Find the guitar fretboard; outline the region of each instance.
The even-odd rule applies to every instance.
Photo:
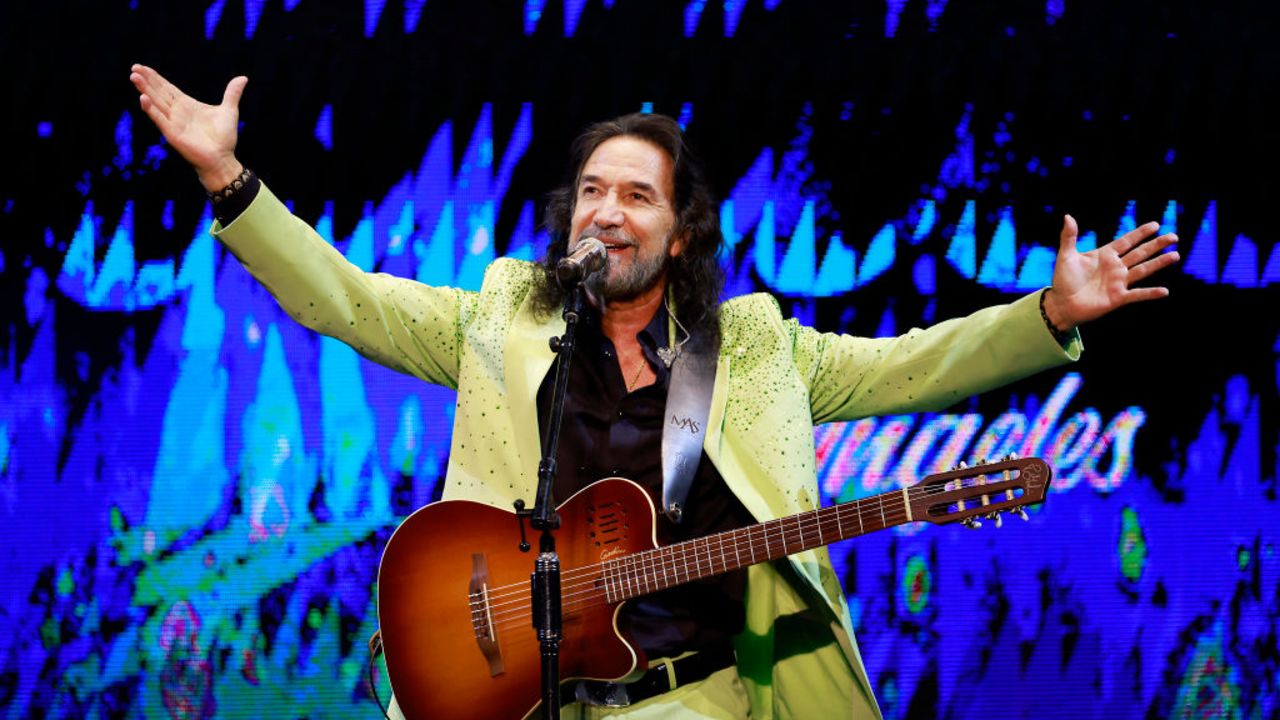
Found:
[[[602,581],[607,602],[618,602],[662,590],[673,586],[724,573],[919,519],[911,517],[907,491],[901,490],[819,509],[629,555],[603,563]]]

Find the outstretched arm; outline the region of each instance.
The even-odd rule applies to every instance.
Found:
[[[227,187],[244,169],[234,154],[237,139],[238,103],[249,78],[242,76],[235,77],[227,84],[221,104],[211,105],[199,102],[184,93],[152,68],[139,64],[131,66],[130,80],[138,91],[141,108],[155,124],[172,147],[192,165],[205,189],[211,192]]]
[[[1160,225],[1155,222],[1147,223],[1092,251],[1080,254],[1075,247],[1079,228],[1074,218],[1067,214],[1064,221],[1052,284],[1044,299],[1044,311],[1051,322],[1061,331],[1066,331],[1086,322],[1096,319],[1126,304],[1165,297],[1169,291],[1163,287],[1135,288],[1131,286],[1179,260],[1178,252],[1162,252],[1178,240],[1172,233],[1153,238]]]

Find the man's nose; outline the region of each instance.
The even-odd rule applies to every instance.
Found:
[[[602,199],[594,214],[593,223],[599,227],[605,228],[620,227],[625,223],[625,217],[616,192],[609,192]]]

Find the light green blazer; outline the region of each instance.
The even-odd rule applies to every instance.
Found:
[[[535,394],[554,360],[547,341],[564,330],[560,316],[537,317],[528,302],[537,271],[531,263],[501,258],[488,267],[480,292],[426,286],[413,280],[360,271],[279,202],[264,185],[248,209],[231,224],[212,231],[300,324],[345,342],[375,362],[457,391],[457,406],[444,497],[472,499],[508,509],[517,497],[533,503],[540,444]],[[722,341],[705,444],[706,454],[743,505],[762,522],[819,507],[813,428],[816,423],[939,409],[969,396],[1078,357],[1082,347],[1077,335],[1064,348],[1053,339],[1039,315],[1037,294],[894,338],[871,339],[819,332],[782,317],[776,300],[762,293],[732,299],[721,306]],[[745,630],[737,641],[739,674],[749,694],[754,718],[879,717],[879,711],[855,642],[849,610],[825,547],[749,568]]]

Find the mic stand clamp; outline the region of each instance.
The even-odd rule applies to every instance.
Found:
[[[556,473],[556,458],[571,359],[584,300],[581,284],[574,284],[566,294],[563,315],[566,325],[564,334],[550,339],[551,349],[558,355],[551,407],[551,414],[538,471],[538,488],[536,501],[529,517],[531,528],[541,531],[539,550],[531,580],[533,623],[540,643],[542,678],[542,717],[548,720],[560,720],[559,686],[560,682],[559,651],[562,638],[562,608],[560,586],[560,562],[556,551],[553,530],[559,527],[560,519],[554,508],[553,489]]]

